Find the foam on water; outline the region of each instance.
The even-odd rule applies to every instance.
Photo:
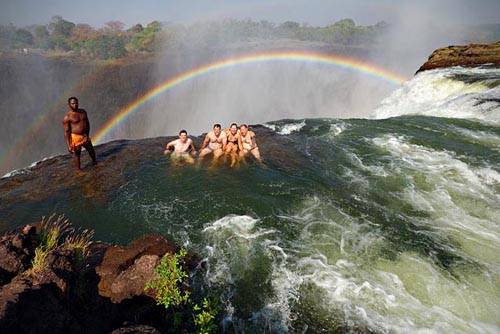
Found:
[[[282,135],[288,135],[292,133],[293,132],[297,132],[301,130],[306,124],[304,120],[300,121],[293,121],[287,122],[283,124],[271,123],[266,123],[263,125]]]
[[[380,106],[373,113],[374,118],[385,118],[406,115],[419,115],[460,118],[472,118],[495,122],[500,122],[500,68],[485,69],[481,68],[472,68],[452,67],[421,72],[381,102]],[[481,78],[488,73],[488,78],[473,80],[469,79],[476,77]]]
[[[54,158],[56,156],[51,156],[41,159],[43,160],[36,161],[32,163],[28,166],[23,168],[17,169],[7,173],[0,178],[4,179],[2,178],[8,178],[13,176],[20,175],[28,174],[30,173],[32,168],[37,166],[40,163],[47,160]]]

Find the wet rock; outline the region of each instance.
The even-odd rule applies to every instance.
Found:
[[[428,59],[419,69],[416,73],[423,71],[432,69],[449,67],[454,66],[476,66],[484,64],[496,64],[500,67],[500,42],[489,44],[471,44],[464,46],[449,46],[435,50]]]
[[[25,270],[30,266],[31,260],[34,254],[34,250],[38,242],[38,238],[36,235],[36,227],[27,224],[19,233],[12,232],[5,235],[0,238],[0,285],[3,285],[9,282],[15,276],[19,273]]]
[[[153,327],[145,325],[128,325],[123,327],[122,327],[115,330],[110,333],[112,334],[158,334],[162,333]]]
[[[72,315],[68,306],[67,301],[61,291],[56,284],[52,283],[46,284],[33,284],[29,278],[19,276],[3,287],[0,292],[0,326],[1,332],[8,333],[57,333],[80,332],[78,323]]]
[[[167,253],[172,253],[176,252],[177,248],[162,237],[158,236],[149,235],[134,241],[126,247],[118,246],[109,247],[106,251],[102,262],[95,270],[100,277],[100,281],[98,286],[100,295],[111,298],[112,302],[117,303],[134,296],[138,296],[151,294],[153,292],[145,292],[144,288],[147,282],[152,279],[154,271],[154,267],[158,264],[162,256]]]

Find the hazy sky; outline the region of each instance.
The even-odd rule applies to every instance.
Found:
[[[110,20],[119,20],[129,25],[137,23],[147,23],[154,20],[180,22],[226,18],[250,18],[258,20],[263,19],[278,22],[289,20],[316,25],[324,25],[345,17],[352,18],[359,24],[372,24],[382,20],[390,22],[401,18],[402,9],[419,7],[419,13],[440,19],[443,15],[449,20],[467,24],[486,23],[500,23],[500,0],[422,0],[418,1],[400,0],[291,0],[138,0],[133,1],[117,0],[0,0],[0,24],[13,23],[20,26],[38,23],[48,23],[53,15],[60,15],[75,23],[89,23],[97,27]],[[411,15],[411,10],[402,10],[407,15]]]

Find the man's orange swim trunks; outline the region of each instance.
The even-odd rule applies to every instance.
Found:
[[[71,136],[71,147],[73,150],[79,148],[90,140],[90,138],[85,135],[81,135],[72,133]]]

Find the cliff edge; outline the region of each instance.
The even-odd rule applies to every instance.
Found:
[[[435,50],[429,57],[427,61],[420,67],[416,73],[427,70],[455,66],[476,66],[484,64],[494,64],[500,66],[500,40],[499,42],[488,44],[471,44],[463,46],[449,46]]]

